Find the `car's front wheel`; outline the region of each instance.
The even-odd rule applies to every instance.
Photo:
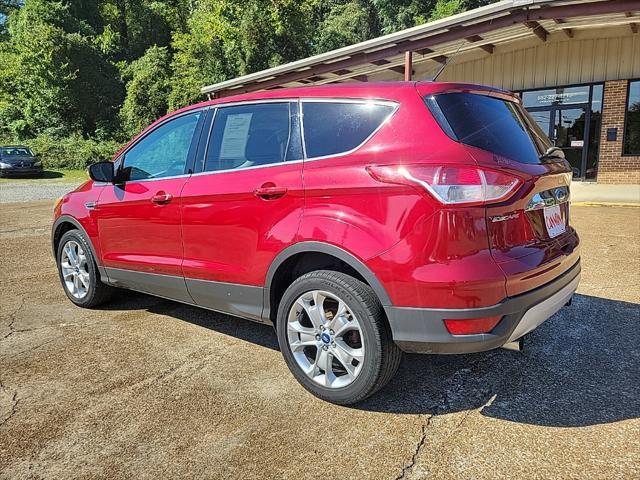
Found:
[[[286,362],[296,379],[308,390],[319,398],[338,404],[352,404],[363,400],[381,388],[390,380],[397,369],[401,359],[401,351],[393,341],[382,307],[374,292],[369,286],[346,274],[332,271],[315,271],[299,277],[285,292],[279,306],[277,320],[277,333],[280,347]]]
[[[81,307],[88,308],[94,307],[107,300],[111,295],[113,288],[101,282],[96,261],[87,240],[79,230],[70,230],[63,235],[58,245],[57,254],[57,262],[60,279],[67,297],[75,304]]]

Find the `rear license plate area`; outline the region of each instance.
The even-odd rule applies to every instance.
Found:
[[[545,224],[547,232],[550,238],[554,238],[566,232],[566,221],[565,217],[562,213],[560,205],[556,205],[552,206],[546,207],[543,210]]]

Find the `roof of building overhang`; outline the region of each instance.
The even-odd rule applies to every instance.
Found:
[[[212,96],[224,96],[260,90],[315,84],[342,82],[366,81],[368,76],[386,71],[394,71],[400,75],[404,73],[406,52],[412,52],[412,65],[429,61],[435,68],[453,55],[480,49],[487,55],[493,54],[497,46],[529,37],[536,37],[543,43],[550,34],[559,32],[571,38],[577,30],[598,27],[628,25],[631,32],[637,33],[640,20],[640,0],[504,0],[493,4],[346,47],[204,87],[201,92]]]

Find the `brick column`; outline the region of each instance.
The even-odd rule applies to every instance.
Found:
[[[604,91],[602,119],[597,179],[598,183],[613,184],[640,184],[640,156],[622,156],[624,129],[624,123],[627,99],[627,80],[617,80],[605,82]],[[607,141],[607,128],[618,128],[617,141]]]

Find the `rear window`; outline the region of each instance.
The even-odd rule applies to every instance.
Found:
[[[549,140],[526,111],[517,103],[489,96],[467,93],[446,93],[427,98],[427,104],[442,128],[450,136],[461,143],[482,149],[518,162],[534,164],[541,163],[540,157],[551,145]]]
[[[329,156],[347,152],[353,150],[367,140],[384,122],[396,108],[392,105],[364,102],[360,103],[352,102],[315,102],[303,101],[303,112],[304,136],[307,155],[310,158]]]

